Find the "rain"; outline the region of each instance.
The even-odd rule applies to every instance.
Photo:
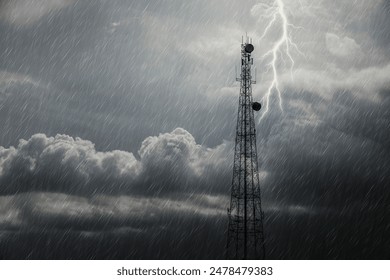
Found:
[[[253,98],[262,104],[261,111],[255,112],[259,174],[263,208],[266,257],[270,259],[390,259],[390,253],[390,28],[390,2],[385,0],[362,1],[342,0],[311,1],[307,0],[188,0],[127,1],[123,0],[0,0],[0,259],[224,259],[232,178],[235,134],[240,84],[236,82],[235,68],[239,66],[242,37],[249,36],[252,40],[256,82],[253,86]]]

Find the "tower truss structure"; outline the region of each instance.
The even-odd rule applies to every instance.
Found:
[[[241,74],[237,79],[240,83],[240,90],[237,123],[236,128],[234,162],[230,206],[228,209],[228,230],[226,254],[227,259],[265,259],[265,251],[263,227],[263,219],[264,215],[262,210],[256,142],[256,133],[254,115],[254,110],[258,111],[261,107],[259,103],[253,102],[252,93],[252,84],[256,83],[252,78],[251,70],[253,63],[253,59],[250,55],[254,49],[253,45],[248,42],[241,44]]]

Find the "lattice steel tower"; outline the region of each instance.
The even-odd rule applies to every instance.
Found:
[[[256,82],[252,80],[251,69],[253,62],[251,54],[254,49],[253,45],[247,40],[246,44],[243,42],[241,46],[241,73],[237,81],[241,81],[236,132],[234,162],[232,183],[230,208],[228,208],[228,215],[229,221],[226,254],[227,259],[265,259],[265,251],[263,229],[263,213],[261,205],[261,198],[258,169],[257,151],[256,144],[256,133],[254,117],[254,110],[258,112],[262,106],[258,103],[252,101],[252,85]]]

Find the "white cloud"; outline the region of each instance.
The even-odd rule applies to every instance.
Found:
[[[347,90],[352,92],[356,96],[374,101],[379,101],[378,92],[383,89],[390,88],[390,64],[382,66],[376,66],[364,68],[359,70],[355,69],[344,70],[340,69],[336,66],[329,65],[328,69],[316,70],[315,69],[309,70],[304,68],[300,68],[295,71],[293,81],[288,74],[284,74],[281,78],[283,81],[284,88],[290,88],[300,90],[306,90],[318,94],[327,99],[331,99],[335,91],[340,90]]]
[[[26,182],[29,185],[33,185],[33,179],[43,176],[54,179],[47,182],[49,185],[58,183],[59,185],[70,184],[70,188],[74,182],[77,186],[91,184],[90,180],[95,179],[100,175],[131,180],[139,171],[138,163],[132,154],[121,151],[101,152],[96,151],[92,142],[64,135],[57,135],[54,137],[48,137],[43,134],[35,134],[28,140],[20,140],[17,147],[4,148],[0,146],[0,180],[2,187],[10,190],[16,187],[20,183],[19,179],[28,178],[32,181]],[[20,176],[16,178],[13,178],[16,174]]]
[[[0,19],[15,25],[22,26],[28,26],[36,22],[44,16],[53,11],[59,10],[65,7],[74,2],[74,0],[13,0],[11,1],[6,1],[1,7],[0,15]]]
[[[17,73],[5,71],[0,71],[0,88],[4,86],[7,86],[14,83],[26,83],[31,84],[37,86],[39,85],[39,82],[33,79],[31,76]]]
[[[358,54],[360,50],[360,46],[357,44],[355,40],[346,36],[342,38],[332,33],[326,33],[326,45],[328,49],[333,55],[342,57],[353,56],[357,55]]]
[[[35,190],[48,190],[74,194],[149,192],[157,193],[162,192],[167,193],[188,188],[191,193],[199,192],[205,188],[211,189],[213,185],[201,187],[200,182],[204,180],[212,182],[216,174],[223,173],[228,162],[226,157],[228,146],[224,143],[214,148],[208,148],[197,144],[191,134],[184,129],[178,128],[171,132],[146,138],[143,142],[139,151],[139,160],[131,153],[117,150],[106,152],[96,151],[93,142],[60,134],[53,137],[48,137],[43,134],[36,134],[27,140],[20,140],[18,146],[8,148],[0,147],[0,193],[12,193]]]

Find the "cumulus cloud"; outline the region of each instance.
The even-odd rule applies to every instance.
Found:
[[[209,219],[226,214],[230,178],[226,173],[231,171],[227,158],[232,147],[226,142],[211,149],[198,144],[188,131],[178,128],[171,132],[149,137],[144,140],[136,156],[131,153],[117,150],[106,152],[96,151],[94,144],[90,141],[59,134],[51,138],[43,134],[36,134],[27,140],[20,140],[17,146],[8,148],[0,147],[0,230],[10,230],[24,228],[40,228],[85,230],[89,231],[112,230],[119,228],[131,228],[138,232],[146,229],[164,227],[178,219]]]
[[[44,16],[53,11],[59,10],[65,7],[74,2],[74,0],[15,0],[9,1],[8,0],[0,2],[0,19],[12,24],[19,26],[28,26],[36,22]]]
[[[143,141],[138,153],[139,160],[131,153],[117,150],[106,152],[96,151],[93,143],[89,141],[64,135],[49,137],[43,134],[36,134],[27,140],[20,140],[18,146],[8,148],[0,147],[0,191],[4,194],[10,194],[29,191],[49,191],[76,194],[111,193],[150,193],[156,195],[160,193],[168,193],[183,190],[194,193],[207,189],[217,191],[211,186],[197,185],[206,180],[211,183],[214,175],[223,172],[226,168],[227,160],[226,156],[227,143],[222,144],[214,148],[209,148],[198,145],[192,135],[183,129],[178,128],[171,132],[147,138]]]
[[[346,36],[342,38],[332,33],[326,33],[326,45],[328,49],[333,55],[343,57],[349,56],[353,56],[357,55],[360,49],[360,47],[356,42],[355,40]]]
[[[116,178],[121,181],[120,185],[127,181],[131,183],[139,171],[138,164],[134,156],[130,153],[119,151],[115,151],[103,153],[95,150],[93,143],[79,138],[75,138],[65,135],[57,135],[54,137],[48,137],[43,134],[37,134],[32,136],[29,140],[20,140],[18,147],[0,148],[1,167],[0,172],[1,189],[3,193],[14,193],[32,190],[46,189],[50,191],[59,190],[67,190],[71,192],[94,192],[102,189],[96,183],[100,178],[105,182],[111,178]]]

